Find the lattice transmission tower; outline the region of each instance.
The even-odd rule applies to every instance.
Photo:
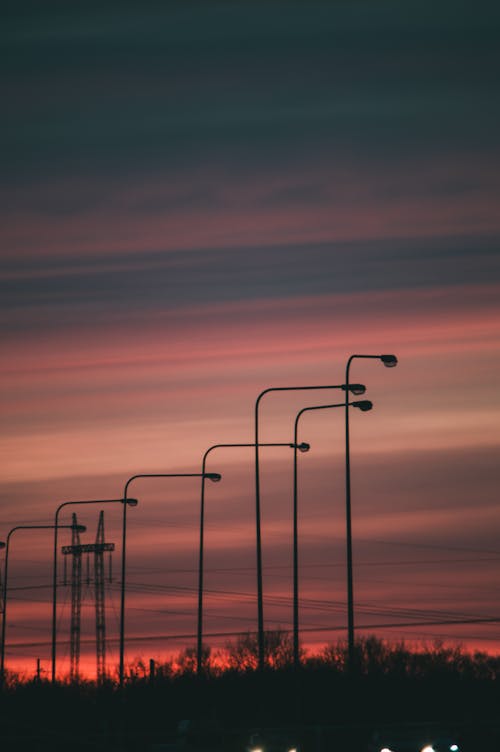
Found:
[[[81,544],[77,524],[77,516],[73,512],[72,517],[73,528],[71,545],[62,547],[62,554],[72,556],[71,579],[71,610],[70,633],[70,682],[79,682],[80,645],[81,633],[82,555],[87,553],[87,583],[90,584],[90,566],[89,555],[94,553],[93,562],[93,578],[95,602],[96,651],[97,681],[101,684],[106,677],[105,581],[104,560],[104,552],[112,552],[115,548],[115,543],[105,543],[104,526],[104,512],[100,511],[95,544]],[[109,579],[111,582],[111,559],[110,557]]]

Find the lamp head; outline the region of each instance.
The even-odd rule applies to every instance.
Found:
[[[341,388],[344,392],[348,390],[351,393],[355,395],[360,395],[364,394],[366,390],[366,386],[361,384],[348,384],[350,385],[343,384]]]
[[[221,475],[218,473],[206,473],[205,472],[204,477],[209,479],[213,482],[219,482],[221,479]]]
[[[391,368],[389,367],[394,367],[396,366],[398,361],[397,360],[396,356],[392,354],[385,354],[380,356],[380,359],[386,367]]]
[[[78,524],[76,525],[72,525],[71,528],[75,531],[79,533],[83,533],[87,530],[86,526]]]
[[[366,391],[366,386],[361,384],[349,384],[349,390],[352,394],[357,395],[363,395]]]
[[[303,442],[299,444],[298,443],[297,448],[300,452],[305,453],[309,451],[310,449],[310,444],[305,442]]]
[[[138,504],[138,500],[134,498],[127,498],[125,501],[127,505],[128,506],[132,507],[136,507]]]
[[[373,408],[373,404],[371,401],[367,400],[364,400],[360,401],[355,401],[351,403],[351,405],[358,408],[362,411],[365,412],[370,410]]]
[[[6,543],[2,541],[0,541],[0,549],[2,549],[6,547]]]

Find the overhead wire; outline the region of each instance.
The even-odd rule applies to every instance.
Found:
[[[497,623],[497,617],[479,617],[441,609],[419,609],[408,607],[385,607],[368,602],[358,604],[358,614],[363,615],[384,615],[402,619],[411,616],[423,619],[413,625],[420,627],[433,624],[442,624],[446,623],[456,625]],[[356,567],[426,566],[435,564],[484,563],[495,561],[500,555],[498,551],[455,546],[446,546],[396,541],[369,540],[382,545],[400,546],[438,550],[460,551],[480,555],[475,557],[450,558],[442,557],[424,560],[412,559],[403,559],[380,561],[358,561]],[[130,583],[129,588],[132,592],[158,592],[183,594],[187,596],[195,592],[195,588],[147,583]],[[318,599],[301,599],[302,610],[308,611],[341,613],[345,611],[345,605],[342,601],[327,603]],[[242,599],[256,601],[253,593],[240,591],[205,589],[205,593],[215,598],[234,602]],[[217,574],[226,573],[253,574],[253,567],[215,567],[206,569],[207,573]],[[290,608],[291,600],[288,596],[272,595],[266,599],[270,606]],[[383,629],[400,629],[412,626],[405,621],[392,624],[386,623],[374,625],[358,625],[360,630],[376,627]],[[181,616],[191,613],[169,609],[149,609],[138,607],[132,608],[139,611]],[[325,564],[313,562],[303,564],[301,568],[310,570],[315,568],[328,569],[344,567],[336,562]],[[211,619],[235,620],[236,616],[212,611],[216,604],[211,604],[207,610]],[[9,587],[9,593],[49,588],[51,585],[32,585]],[[303,627],[302,632],[341,629],[334,626],[322,627]],[[179,568],[174,570],[169,570],[169,574],[194,574],[196,569]],[[155,572],[164,572],[164,568],[135,567],[130,571]],[[289,565],[272,565],[267,567],[267,571],[277,572],[288,569]],[[14,595],[13,600],[20,602],[47,603],[46,600],[25,599]],[[468,585],[455,585],[442,583],[442,588],[467,589]],[[113,588],[109,587],[111,605],[114,609]],[[432,617],[441,619],[449,615],[450,621],[431,621]],[[16,627],[30,629],[25,625],[16,623]],[[375,580],[380,584],[388,584],[386,580]],[[328,578],[309,578],[323,581]],[[467,639],[478,639],[477,634]],[[19,575],[24,579],[29,575]],[[59,626],[62,619],[62,613],[59,620]]]

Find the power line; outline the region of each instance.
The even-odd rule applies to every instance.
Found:
[[[474,618],[458,620],[433,620],[417,622],[391,623],[375,623],[359,625],[358,630],[366,630],[428,626],[480,624],[489,624],[500,623],[500,616],[488,618]],[[127,642],[143,642],[175,640],[194,640],[197,635],[193,633],[184,633],[180,634],[169,634],[134,636],[127,637]],[[301,632],[314,633],[330,631],[334,632],[345,631],[345,626],[329,626],[304,628]],[[213,632],[205,634],[207,638],[235,637],[247,633],[247,631],[237,631],[235,632]],[[52,643],[45,641],[27,643],[16,643],[9,645],[9,649],[33,647],[45,647]],[[81,644],[95,644],[92,639],[83,639]],[[116,643],[118,638],[107,638],[107,643]],[[291,629],[280,629],[283,633],[291,634]],[[63,645],[68,641],[62,641]]]
[[[454,611],[434,609],[420,609],[405,607],[385,607],[367,602],[358,602],[358,610],[359,614],[370,614],[374,615],[383,614],[397,618],[412,617],[420,617],[425,619],[436,618],[449,618],[455,620],[459,618],[491,618],[489,617],[473,617],[469,614],[461,614]],[[146,583],[130,583],[131,592],[152,592],[179,593],[183,595],[190,595],[196,593],[196,588],[162,585],[154,585]],[[346,609],[343,601],[334,601],[326,602],[322,600],[303,598],[302,603],[302,609],[316,611],[343,613]],[[218,596],[219,599],[233,601],[244,599],[252,602],[256,599],[253,593],[238,591],[205,590],[206,594]],[[141,611],[145,613],[163,613],[167,615],[191,615],[192,612],[169,609],[150,609],[143,607],[134,607],[134,610]],[[276,595],[267,598],[269,604],[279,607],[291,608],[291,597]],[[47,601],[14,597],[15,602],[28,602],[46,604]],[[217,614],[212,613],[210,618],[234,619],[233,615]],[[111,593],[114,588],[110,588]]]

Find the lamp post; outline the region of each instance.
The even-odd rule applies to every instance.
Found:
[[[297,467],[297,452],[294,451],[293,505],[293,646],[294,666],[296,670],[300,664],[299,645],[299,600],[298,577],[298,490]],[[294,426],[294,445],[296,445],[298,438],[298,426],[301,416],[306,412],[310,411],[345,407],[345,403],[332,404],[304,407],[296,415]],[[367,411],[373,408],[372,402],[368,400],[357,401],[347,402],[348,406],[356,407],[362,411]]]
[[[348,397],[348,392],[346,391],[345,408],[345,450],[346,472],[346,540],[347,572],[347,598],[348,620],[348,653],[349,665],[353,667],[354,657],[354,617],[353,584],[352,539],[351,510],[351,490],[350,467],[349,422]],[[350,365],[354,359],[373,359],[380,360],[387,367],[395,367],[398,363],[396,356],[391,354],[377,355],[354,354],[349,357],[346,365],[345,384],[347,390],[349,389],[349,377]]]
[[[1,598],[2,600],[0,600],[0,612],[4,613],[3,612],[3,587],[2,586]],[[0,541],[0,550],[4,549],[6,547],[6,543],[4,541]],[[1,582],[0,584],[1,586]]]
[[[257,590],[258,628],[258,664],[259,670],[263,670],[265,662],[264,631],[263,596],[262,569],[261,515],[260,506],[259,432],[259,408],[262,397],[271,392],[297,391],[329,389],[340,389],[346,391],[346,399],[349,392],[360,395],[365,393],[365,386],[360,384],[343,385],[330,385],[282,387],[273,387],[263,390],[258,396],[255,403],[254,416],[255,438],[254,442],[255,450],[255,482],[256,504],[255,511],[256,533],[256,556]]]
[[[54,529],[56,525],[20,525],[12,528],[7,535],[5,547],[6,548],[4,570],[3,597],[3,617],[2,622],[1,645],[0,680],[3,685],[4,677],[5,647],[6,622],[7,606],[7,590],[9,549],[10,539],[13,533],[18,530],[49,529]],[[58,528],[76,530],[82,533],[86,531],[86,527],[82,525],[58,525]]]
[[[203,474],[197,473],[146,473],[131,476],[125,483],[123,497],[124,501],[123,508],[122,539],[121,581],[120,618],[119,659],[119,681],[120,687],[123,687],[124,681],[124,645],[125,623],[125,589],[126,567],[126,525],[127,495],[130,484],[137,479],[150,478],[200,477]],[[221,480],[221,475],[217,473],[204,473],[205,476],[213,482],[217,482]]]
[[[51,678],[53,684],[56,680],[56,635],[57,613],[57,561],[58,523],[59,515],[62,509],[69,505],[103,504],[114,503],[124,503],[124,499],[105,499],[103,500],[89,500],[67,501],[61,503],[57,508],[55,513],[54,536],[53,564],[52,601],[52,629],[51,652]],[[128,506],[135,507],[139,502],[135,499],[129,499],[125,501]]]
[[[206,464],[209,454],[216,449],[223,448],[237,448],[254,447],[254,443],[225,443],[223,444],[216,444],[208,448],[205,453],[202,460],[201,489],[200,524],[199,564],[198,573],[198,613],[197,636],[197,673],[200,677],[202,670],[202,652],[203,630],[203,590],[204,568],[204,526],[205,490]],[[299,446],[288,442],[286,443],[261,443],[260,447],[289,447],[302,452],[306,452],[310,449],[309,444],[303,442]]]

